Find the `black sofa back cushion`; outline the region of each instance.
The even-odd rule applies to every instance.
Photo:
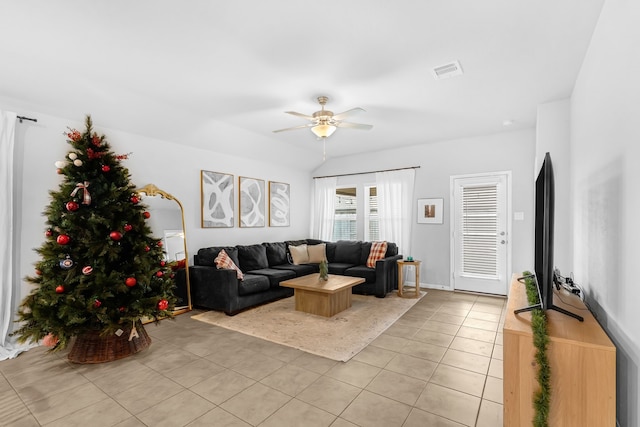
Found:
[[[335,256],[336,252],[337,244],[333,242],[326,242],[326,253],[327,261],[330,263],[335,262]]]
[[[361,253],[360,260],[358,264],[366,266],[367,261],[369,256],[372,244],[372,242],[362,242],[361,249]]]
[[[280,242],[268,243],[266,242],[262,244],[266,247],[266,254],[268,261],[269,266],[273,266],[280,265],[288,263],[287,254],[287,247],[284,242]]]
[[[246,246],[240,245],[237,246],[238,250],[238,257],[240,262],[239,266],[243,272],[261,269],[270,267],[265,246],[261,244],[255,244]]]
[[[342,240],[337,242],[334,262],[341,263],[357,265],[360,263],[362,242],[360,241],[350,241]]]
[[[389,257],[393,256],[398,255],[398,248],[396,244],[391,242],[387,242],[387,251],[385,257]]]
[[[195,257],[194,264],[204,266],[211,266],[215,267],[214,261],[217,256],[222,249],[224,250],[237,266],[239,266],[238,249],[235,247],[211,247],[207,248],[201,248],[198,252]]]

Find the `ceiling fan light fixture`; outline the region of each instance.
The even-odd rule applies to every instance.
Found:
[[[325,124],[318,124],[318,125],[311,127],[311,131],[319,138],[326,138],[330,136],[335,132],[336,128],[336,126]]]

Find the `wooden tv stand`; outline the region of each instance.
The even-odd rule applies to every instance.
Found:
[[[584,323],[553,310],[546,311],[550,341],[547,352],[551,370],[551,402],[548,422],[550,426],[616,426],[616,348],[591,313],[577,296],[561,290],[560,299],[555,292],[553,304],[584,317]],[[517,274],[512,279],[503,333],[503,392],[504,426],[520,426],[531,425],[534,415],[533,400],[534,392],[539,389],[531,325],[531,312],[526,312],[515,315],[514,310],[528,306],[524,284],[517,281]]]

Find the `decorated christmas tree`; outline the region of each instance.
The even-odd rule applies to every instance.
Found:
[[[57,191],[50,191],[51,202],[44,212],[47,218],[44,244],[36,250],[40,257],[34,274],[25,279],[36,286],[22,303],[19,310],[20,327],[15,333],[21,342],[41,340],[55,349],[65,348],[72,337],[98,332],[102,337],[127,335],[129,341],[137,337],[141,318],[157,320],[162,317],[170,317],[175,301],[173,293],[173,273],[164,260],[162,240],[152,237],[150,228],[146,222],[150,215],[136,193],[128,170],[120,164],[129,155],[115,155],[104,137],[93,132],[91,119],[88,115],[84,133],[71,128],[66,134],[71,148],[64,161],[56,161],[57,173],[65,176]]]

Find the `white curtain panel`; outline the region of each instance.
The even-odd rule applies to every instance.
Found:
[[[333,235],[335,208],[337,177],[327,177],[314,179],[314,196],[311,214],[311,237],[322,240],[329,241],[333,240]]]
[[[413,197],[415,174],[414,168],[401,170],[376,173],[376,180],[380,239],[396,243],[398,247],[398,253],[406,256],[411,254],[411,234],[413,207]]]
[[[13,213],[14,208],[13,169],[16,113],[0,110],[0,235],[3,239],[0,249],[0,361],[16,357],[19,353],[28,349],[34,345],[18,345],[14,336],[10,338],[9,333],[14,330],[14,321],[17,308],[19,303],[21,282],[16,278],[15,261],[13,256],[14,244]]]

